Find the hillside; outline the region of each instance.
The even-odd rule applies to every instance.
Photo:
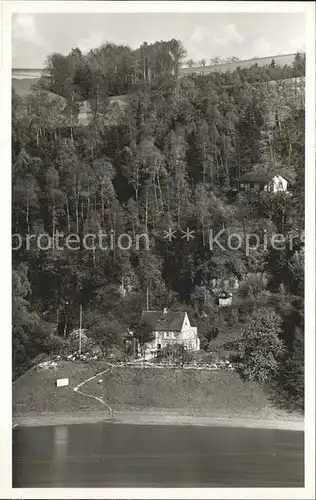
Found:
[[[182,67],[180,70],[180,75],[182,76],[189,75],[193,73],[198,73],[204,75],[214,72],[233,72],[238,68],[245,69],[249,68],[254,65],[261,67],[269,66],[274,59],[276,66],[284,66],[286,65],[291,66],[294,60],[295,54],[288,54],[286,55],[282,55],[272,56],[257,58],[252,58],[247,60],[243,60],[213,65],[195,66],[191,68],[187,67]]]
[[[256,58],[234,62],[224,63],[214,65],[196,66],[192,68],[186,67],[181,67],[179,71],[180,77],[191,75],[195,73],[206,75],[215,72],[234,72],[237,68],[246,69],[254,65],[261,67],[269,66],[274,59],[276,66],[291,66],[295,57],[295,54],[287,54],[285,55],[281,55]],[[12,85],[17,94],[21,96],[27,95],[30,91],[31,86],[39,80],[39,75],[41,70],[37,69],[22,70],[17,68],[12,68]],[[118,95],[115,99],[119,99]]]
[[[13,384],[13,422],[22,425],[30,421],[40,423],[43,419],[48,423],[83,421],[92,416],[93,421],[106,420],[110,417],[109,412],[96,398],[102,397],[112,411],[111,418],[123,420],[126,418],[137,421],[140,414],[148,421],[154,420],[157,415],[168,420],[168,416],[176,416],[178,421],[184,416],[206,417],[219,420],[221,425],[227,425],[228,421],[244,420],[243,425],[247,425],[246,421],[252,419],[263,426],[270,424],[278,426],[278,422],[296,422],[302,424],[301,414],[291,414],[276,407],[267,393],[255,382],[243,382],[236,373],[169,369],[163,370],[159,369],[124,367],[114,367],[111,372],[102,375],[102,385],[98,383],[99,377],[84,384],[81,390],[90,397],[73,391],[75,386],[107,368],[108,364],[99,362],[93,365],[67,362],[59,362],[58,368],[54,370],[31,371]],[[69,387],[56,388],[56,378],[69,378]]]
[[[143,51],[107,44],[86,55],[75,49],[66,55],[49,55],[50,71],[38,86],[46,89],[22,99],[13,94],[12,115],[12,211],[13,255],[13,358],[14,378],[22,373],[38,354],[62,350],[69,335],[82,322],[92,339],[105,350],[115,347],[124,352],[131,330],[140,342],[146,342],[146,325],[139,324],[143,309],[187,311],[191,322],[197,326],[202,350],[210,349],[212,341],[235,327],[245,345],[250,334],[257,333],[251,344],[251,351],[240,349],[241,367],[245,376],[269,385],[273,381],[296,405],[303,405],[304,357],[304,178],[305,158],[304,57],[297,53],[292,66],[253,66],[236,71],[177,78],[185,52],[181,42],[175,40],[146,45],[146,59],[142,57]],[[244,173],[258,174],[266,179],[276,174],[291,179],[290,191],[268,191],[253,184],[247,193],[239,183]],[[230,306],[222,307],[218,299],[230,280],[237,284]],[[49,330],[44,320],[47,310],[56,323]],[[212,284],[217,279],[224,283],[221,290],[215,290]],[[275,244],[275,235],[285,243],[281,248]],[[266,300],[274,294],[279,300]]]
[[[23,79],[12,78],[12,86],[14,90],[20,97],[24,97],[28,95],[32,92],[32,87],[37,81],[38,83],[38,78],[21,78]]]

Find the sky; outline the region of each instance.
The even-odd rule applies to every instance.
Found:
[[[14,14],[12,21],[12,67],[21,69],[42,68],[47,56],[53,52],[68,53],[72,48],[79,47],[84,53],[106,42],[127,45],[134,49],[138,47],[145,41],[149,43],[174,38],[181,40],[187,52],[187,58],[198,60],[204,58],[207,62],[214,57],[236,56],[241,59],[291,53],[305,48],[305,23],[304,14],[296,13],[217,13],[137,14],[64,14],[49,13],[45,14]]]

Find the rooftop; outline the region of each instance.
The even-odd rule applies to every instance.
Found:
[[[271,172],[270,173],[264,172],[249,172],[240,176],[240,181],[247,181],[259,183],[263,183],[265,184],[271,181],[276,174]]]
[[[157,331],[181,331],[185,315],[185,311],[169,311],[165,312],[161,311],[143,311],[141,320],[149,324],[153,329]]]

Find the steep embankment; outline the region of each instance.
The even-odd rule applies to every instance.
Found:
[[[115,422],[152,424],[221,425],[299,429],[303,428],[303,421],[300,415],[290,414],[275,408],[267,395],[259,385],[253,382],[243,382],[236,372],[218,372],[172,369],[164,369],[125,367],[117,367],[99,377],[95,377],[96,374],[106,371],[108,366],[104,361],[92,364],[61,362],[56,370],[31,371],[25,376],[15,382],[13,386],[13,420],[16,425],[38,425],[61,424],[109,420]],[[57,388],[55,384],[56,378],[68,377],[70,382],[68,387]]]

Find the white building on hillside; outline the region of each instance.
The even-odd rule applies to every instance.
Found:
[[[288,181],[279,175],[266,173],[248,172],[240,177],[239,186],[240,190],[249,191],[266,191],[275,193],[282,192],[287,192],[288,188]]]
[[[141,321],[150,325],[155,336],[154,340],[146,344],[147,348],[152,351],[156,351],[173,344],[180,344],[185,346],[189,350],[200,350],[200,340],[197,334],[197,327],[191,326],[187,312],[175,311],[169,311],[166,308],[162,311],[144,311],[142,315]]]

